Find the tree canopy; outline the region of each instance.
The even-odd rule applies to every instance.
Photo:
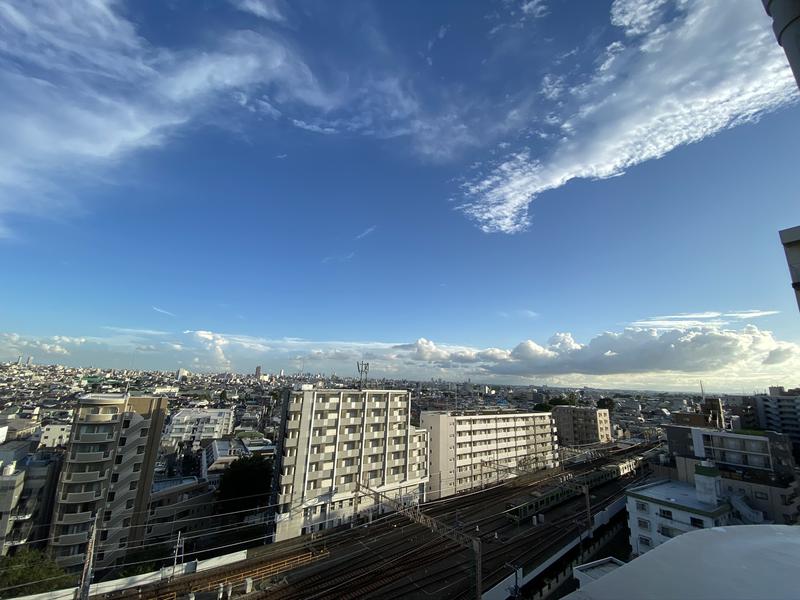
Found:
[[[615,407],[615,402],[612,398],[604,397],[597,400],[597,408],[604,409],[608,409],[609,413],[613,412]]]
[[[259,455],[248,457],[243,457],[231,463],[223,474],[219,490],[219,501],[225,503],[221,505],[222,512],[228,512],[264,506],[268,503],[268,497],[271,489],[272,467],[272,461]]]
[[[74,586],[76,582],[74,577],[65,573],[51,558],[40,551],[23,547],[12,556],[7,556],[0,558],[0,590],[0,598],[9,598],[46,592]]]

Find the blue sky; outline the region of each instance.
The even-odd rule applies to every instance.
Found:
[[[352,374],[355,360],[368,358],[376,375],[693,390],[701,379],[719,391],[750,391],[772,383],[795,385],[800,359],[800,322],[777,232],[800,222],[800,205],[792,186],[799,119],[797,87],[758,1],[621,0],[573,4],[556,0],[380,3],[259,0],[135,2],[95,1],[58,3],[10,2],[0,5],[0,176],[0,250],[3,267],[0,324],[0,361],[31,354],[40,362],[122,367],[211,370],[309,370]]]

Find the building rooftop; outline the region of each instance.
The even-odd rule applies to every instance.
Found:
[[[175,487],[198,483],[198,477],[179,477],[175,478],[165,479],[153,482],[152,487],[152,493],[158,493],[173,487]]]
[[[625,564],[625,563],[613,557],[608,557],[577,566],[573,570],[573,574],[582,582],[594,581],[616,570]]]
[[[686,600],[793,600],[797,598],[800,584],[797,568],[797,558],[800,554],[800,528],[786,525],[742,525],[699,530],[683,534],[672,539],[567,596],[566,600],[673,600],[680,598]]]
[[[800,226],[790,228],[780,231],[780,235],[781,241],[784,245],[793,243],[800,242]]]
[[[695,511],[711,513],[716,511],[721,507],[699,501],[696,496],[695,486],[684,482],[676,481],[664,481],[649,484],[627,490],[634,497],[649,499],[657,503],[677,505]]]

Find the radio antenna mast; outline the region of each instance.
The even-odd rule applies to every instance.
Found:
[[[357,367],[359,374],[359,389],[365,389],[368,378],[369,367],[369,363],[364,361],[357,362]]]

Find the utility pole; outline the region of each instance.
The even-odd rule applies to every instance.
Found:
[[[90,592],[90,588],[93,576],[93,572],[95,553],[96,536],[99,513],[96,513],[90,527],[87,546],[85,554],[85,560],[81,576],[79,588],[79,600],[89,600]]]
[[[482,596],[482,545],[480,537],[469,536],[439,520],[423,513],[418,505],[412,506],[406,506],[395,499],[357,482],[356,487],[356,494],[360,494],[362,487],[366,493],[372,492],[386,504],[400,514],[440,535],[445,537],[457,543],[461,546],[473,552],[474,561],[475,589],[475,599],[480,600]]]
[[[178,532],[174,556],[171,579],[174,578],[176,567],[178,563],[179,554],[182,562],[183,554],[183,547],[184,541],[181,536],[181,532],[180,529]]]

